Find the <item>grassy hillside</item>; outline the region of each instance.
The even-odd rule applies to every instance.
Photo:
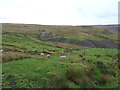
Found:
[[[103,29],[94,27],[95,26],[56,26],[21,24],[1,24],[3,25],[2,36],[2,43],[1,43],[3,51],[2,52],[2,66],[3,72],[2,70],[3,79],[2,77],[3,82],[2,84],[3,88],[119,88],[118,84],[119,74],[118,72],[119,70],[118,58],[119,52],[117,45],[119,45],[118,34],[120,33],[109,30],[107,30]],[[61,60],[60,56],[66,56],[66,58],[62,59]],[[44,53],[44,56],[39,54]],[[50,57],[48,55],[49,53]]]

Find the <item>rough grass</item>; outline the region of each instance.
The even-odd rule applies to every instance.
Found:
[[[16,60],[25,59],[23,58],[28,58],[30,56],[23,54],[12,52],[3,52],[2,55],[2,62],[6,62]]]
[[[12,58],[13,61],[3,63],[3,70],[4,76],[3,83],[3,87],[24,87],[31,88],[42,87],[40,88],[47,87],[52,88],[63,87],[67,87],[78,88],[87,86],[88,88],[95,87],[113,87],[111,88],[117,87],[117,82],[118,74],[116,69],[115,71],[115,66],[118,59],[117,54],[118,54],[118,50],[106,49],[82,49],[84,50],[75,51],[67,55],[67,59],[62,61],[59,58],[61,54],[53,54],[51,58],[44,57],[42,58],[37,55],[32,55],[31,58],[25,59],[24,57],[18,56],[22,54],[14,53],[13,52],[5,54],[8,57]],[[98,85],[96,86],[93,84],[95,80],[96,81],[98,82]],[[85,63],[82,66],[80,63],[81,61]],[[19,58],[19,60],[13,60],[16,59]],[[113,83],[113,86],[110,84]],[[12,84],[16,83],[15,84],[15,85]],[[62,82],[65,81],[67,82]]]
[[[93,82],[93,74],[94,76],[93,72],[94,72],[92,68],[88,67],[86,68],[79,66],[76,67],[68,68],[66,72],[66,73],[68,80],[72,81],[78,85],[80,85],[80,87],[85,87],[83,88],[89,87],[87,88],[94,87]]]
[[[2,44],[3,44],[7,45],[12,46],[15,48],[17,48],[27,50],[35,50],[39,51],[48,50],[53,50],[53,48],[56,50],[61,50],[61,49],[56,47],[50,46],[47,45],[36,41],[35,40],[23,37],[19,37],[14,35],[4,35],[3,33],[3,40]]]
[[[65,64],[63,64],[61,65],[60,61],[56,61],[55,57],[56,58],[57,58],[55,55],[54,59],[53,57],[51,61],[51,59],[46,61],[45,59],[45,61],[41,60],[36,60],[32,58],[30,59],[25,59],[17,61],[7,62],[3,64],[3,71],[5,74],[5,76],[10,75],[12,75],[16,77],[17,74],[18,78],[21,74],[23,78],[22,80],[27,84],[29,84],[29,82],[25,82],[26,78],[28,80],[31,78],[36,78],[38,79],[33,82],[31,80],[30,83],[34,86],[31,86],[35,88],[37,84],[40,87],[44,87],[45,85],[46,80],[48,73],[48,72],[53,71],[51,72],[55,72],[61,75],[64,75],[65,71],[65,69],[69,66]],[[9,69],[12,68],[12,69],[10,72]],[[41,82],[40,79],[43,79]],[[9,83],[9,79],[7,82]],[[17,84],[20,85],[20,83]],[[6,87],[5,85],[4,87]],[[25,87],[27,87],[26,85]],[[17,81],[18,83],[18,80]],[[42,82],[43,81],[45,82]]]
[[[110,66],[112,65],[102,64],[95,64],[95,67],[92,61],[91,59],[89,63],[87,60],[87,58],[83,61],[85,62],[84,65],[80,65],[81,57],[79,57],[79,54],[75,54],[77,55],[67,55],[67,59],[63,61],[61,61],[59,57],[61,55],[52,55],[52,58],[46,58],[45,60],[41,59],[43,58],[35,59],[35,57],[39,57],[34,55],[34,57],[30,59],[25,59],[3,63],[3,70],[5,78],[3,81],[3,87],[15,87],[6,83],[18,83],[14,86],[17,87],[29,87],[27,88],[44,87],[54,88],[61,87],[74,87],[78,88],[79,87],[83,87],[87,86],[88,88],[92,87],[113,87],[108,84],[113,83],[114,83],[114,87],[118,86],[115,83],[117,82],[117,71],[114,71],[113,67]],[[103,70],[106,69],[109,69],[107,73],[104,73],[101,68],[103,68]],[[96,86],[93,84],[95,80],[96,81],[100,84]],[[112,79],[112,78],[114,75],[115,73],[116,79],[116,80]],[[70,60],[75,61],[76,58],[76,62],[72,62],[74,63],[72,65]],[[6,80],[9,76],[11,80]],[[108,65],[107,66],[105,69],[104,67],[104,65]],[[20,76],[20,81],[18,81],[18,80]],[[86,57],[88,55],[87,53]],[[113,71],[110,70],[113,69]],[[9,69],[12,68],[11,70]],[[103,60],[102,62],[104,62]],[[10,76],[8,75],[12,75]],[[15,82],[12,82],[13,81]],[[63,82],[64,81],[66,82]],[[59,83],[60,82],[62,83]]]
[[[118,78],[120,78],[118,72],[118,52],[120,52],[116,49],[107,49],[95,48],[97,49],[91,48],[79,47],[75,45],[73,45],[62,43],[58,43],[44,42],[39,40],[36,35],[39,31],[37,30],[45,30],[51,33],[64,35],[65,37],[69,37],[75,39],[87,39],[90,37],[95,40],[102,38],[105,38],[113,40],[118,40],[116,34],[117,33],[105,33],[104,30],[91,27],[84,27],[76,26],[78,27],[66,26],[59,26],[29,25],[8,24],[4,24],[3,27],[3,32],[12,32],[10,33],[6,33],[2,35],[3,37],[3,49],[6,51],[3,51],[3,61],[7,61],[2,63],[3,72],[3,88],[85,88],[83,87],[90,88],[114,88],[118,87]],[[35,51],[33,50],[40,51],[45,51],[50,52],[52,53],[51,58],[47,58],[46,56],[41,56],[37,54],[35,54],[27,53],[27,51]],[[65,55],[68,57],[64,60],[60,60],[60,55]],[[26,54],[31,57],[27,58],[26,59]],[[26,53],[22,53],[25,51]],[[79,37],[77,38],[74,37]],[[80,63],[82,62],[83,64]]]

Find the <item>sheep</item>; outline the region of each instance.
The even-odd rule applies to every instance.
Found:
[[[3,49],[0,49],[0,52],[3,52]]]
[[[46,56],[49,58],[51,58],[51,55],[49,54]]]
[[[62,60],[67,58],[65,57],[67,56],[60,56],[60,60],[61,58]]]
[[[41,56],[44,56],[44,53],[40,53]]]

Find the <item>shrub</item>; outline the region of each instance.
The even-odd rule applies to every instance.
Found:
[[[45,86],[45,88],[69,88],[70,87],[69,83],[65,77],[60,75],[55,74],[57,73],[50,72],[46,74],[48,75],[48,81]]]
[[[104,85],[108,83],[108,82],[112,82],[113,81],[113,77],[109,75],[105,74],[101,74],[99,80],[98,81],[100,85]]]
[[[68,79],[69,80],[75,83],[76,84],[81,86],[82,87],[94,87],[92,82],[93,78],[93,71],[94,71],[92,67],[89,66],[86,68],[78,66],[76,67],[72,67],[67,69],[66,74],[66,75]]]

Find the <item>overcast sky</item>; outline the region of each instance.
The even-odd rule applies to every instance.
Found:
[[[0,0],[0,23],[20,23],[35,24],[54,25],[94,25],[111,24],[117,24],[118,22],[118,1],[120,0]]]

